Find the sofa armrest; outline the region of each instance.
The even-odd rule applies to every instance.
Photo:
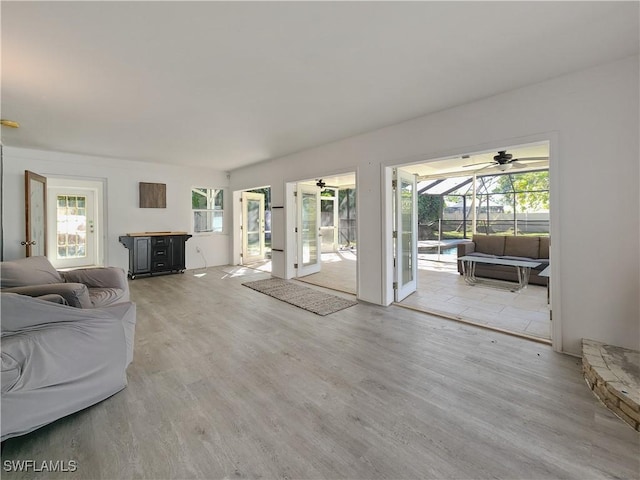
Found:
[[[68,302],[66,300],[62,295],[56,294],[47,294],[41,296],[35,297],[36,299],[50,302],[62,305],[64,305],[68,306]]]
[[[462,242],[457,244],[457,256],[458,258],[469,254],[475,251],[475,242],[471,241],[466,241],[468,242]]]
[[[2,336],[14,334],[29,328],[38,328],[39,326],[62,322],[70,322],[83,321],[89,319],[113,319],[114,317],[112,313],[99,309],[79,309],[27,296],[7,293],[3,291],[0,307],[2,318],[1,328]]]
[[[125,291],[129,290],[126,274],[123,269],[116,267],[100,267],[96,268],[86,268],[60,272],[65,281],[69,282],[82,283],[86,285],[90,288],[117,288]]]
[[[53,283],[51,284],[35,285],[2,289],[2,293],[13,293],[35,297],[39,297],[45,295],[56,294],[62,296],[67,302],[71,306],[79,308],[92,308],[92,303],[90,299],[88,290],[86,285],[79,283]]]

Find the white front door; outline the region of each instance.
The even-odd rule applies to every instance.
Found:
[[[94,190],[62,187],[51,187],[47,189],[49,229],[48,227],[48,257],[55,268],[69,268],[95,265],[98,234],[96,220],[96,196]]]
[[[416,179],[415,175],[397,168],[394,172],[395,186],[395,261],[395,302],[401,301],[417,289],[417,206]]]
[[[297,276],[304,276],[319,272],[321,267],[320,242],[320,200],[319,189],[315,186],[297,184],[297,191]]]
[[[265,256],[265,198],[264,194],[248,192],[242,192],[242,235],[243,249],[243,264],[264,260]]]

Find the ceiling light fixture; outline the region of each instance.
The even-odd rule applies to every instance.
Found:
[[[497,167],[500,171],[504,171],[509,170],[512,166],[512,164],[511,163],[507,163],[505,164],[501,164],[497,165]]]
[[[14,128],[19,128],[19,126],[20,126],[18,122],[6,119],[0,119],[0,125],[7,127]]]

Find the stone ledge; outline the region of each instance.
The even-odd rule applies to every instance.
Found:
[[[611,410],[620,418],[630,425],[636,430],[640,432],[640,352],[608,345],[591,340],[583,339],[582,346],[582,361],[584,378],[595,395]]]

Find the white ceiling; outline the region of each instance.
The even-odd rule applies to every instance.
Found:
[[[476,174],[498,174],[504,171],[494,167],[495,163],[494,158],[498,153],[497,151],[489,151],[485,152],[471,152],[467,155],[430,160],[426,162],[402,167],[406,171],[416,174],[420,180],[466,176]],[[505,151],[512,156],[512,160],[519,160],[508,169],[511,173],[545,169],[549,169],[549,145],[547,141],[534,144],[521,145],[508,148],[504,146]]]
[[[20,129],[1,128],[4,145],[210,167],[226,170],[283,155],[420,116],[639,52],[638,2],[16,2],[2,1],[2,117],[21,122]]]

